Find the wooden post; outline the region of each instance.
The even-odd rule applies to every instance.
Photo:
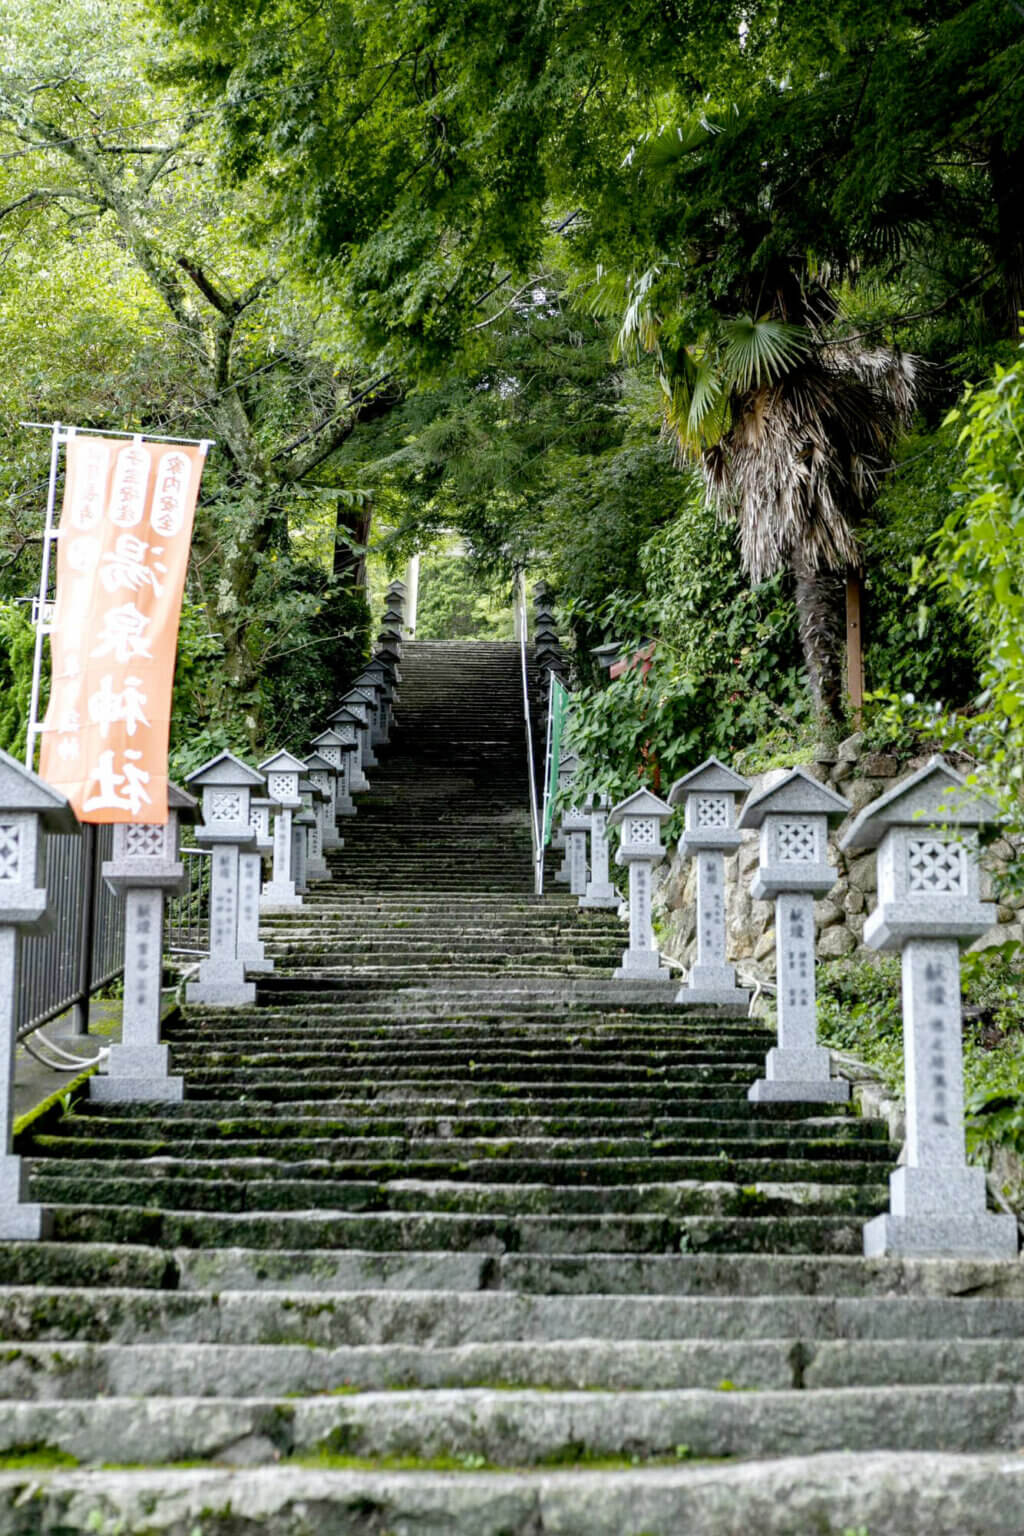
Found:
[[[846,580],[846,630],[847,692],[850,706],[856,727],[861,725],[864,689],[861,609],[862,589],[861,573],[856,570],[849,570]]]

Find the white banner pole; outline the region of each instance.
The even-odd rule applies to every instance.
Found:
[[[39,593],[34,606],[35,635],[29,716],[26,735],[25,766],[32,771],[34,767],[36,739],[40,729],[38,719],[44,635],[49,632],[47,613],[52,548],[57,536],[54,520],[60,444],[66,442],[73,428],[62,431],[60,422],[53,422],[52,427],[50,466]]]

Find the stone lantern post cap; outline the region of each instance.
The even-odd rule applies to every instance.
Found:
[[[318,753],[315,751],[306,758],[306,766],[307,770],[320,771],[334,771],[334,766]]]
[[[852,808],[849,801],[812,777],[804,767],[796,766],[775,784],[760,791],[749,799],[737,821],[737,827],[745,829],[759,828],[767,814],[789,813],[807,815],[845,816]]]
[[[192,823],[196,821],[199,809],[199,802],[171,780],[167,781],[167,802],[169,810],[176,811],[180,823]]]
[[[63,833],[78,831],[78,823],[66,798],[33,772],[23,766],[7,753],[0,749],[0,812],[34,812],[40,817],[43,827],[50,832]]]
[[[278,802],[270,798],[263,797],[259,798],[250,798],[250,810],[260,810],[264,809],[271,810],[277,808]]]
[[[385,667],[388,671],[393,672],[401,660],[399,652],[389,644],[383,644],[375,654],[373,663]]]
[[[405,593],[407,590],[406,583],[397,578],[390,582],[386,590],[388,593],[397,592]]]
[[[261,772],[282,772],[305,773],[307,764],[286,750],[281,750],[260,764]]]
[[[355,689],[371,688],[379,693],[385,691],[386,685],[377,669],[371,671],[364,669],[355,680]]]
[[[400,643],[402,639],[401,631],[394,627],[384,625],[377,634],[378,650],[377,655],[381,654],[388,648],[389,644]]]
[[[742,795],[747,793],[751,787],[748,781],[730,769],[714,756],[710,756],[705,761],[675,782],[669,792],[668,801],[671,806],[678,806],[690,793],[699,791],[716,792],[726,792]]]
[[[647,789],[640,789],[613,807],[608,818],[608,827],[619,825],[626,816],[650,817],[654,816],[666,821],[672,814],[672,807]]]
[[[998,806],[967,783],[965,778],[939,756],[933,756],[925,766],[863,809],[840,840],[839,846],[842,851],[875,849],[889,829],[896,826],[921,827],[949,824],[955,827],[978,827],[999,820],[1000,814]]]
[[[344,742],[339,732],[329,727],[310,740],[310,745],[315,749],[325,746],[340,747],[352,744]]]
[[[351,724],[365,729],[367,722],[363,715],[343,703],[328,716],[328,720],[331,724],[338,723]],[[365,706],[365,700],[358,701]]]
[[[186,783],[202,788],[209,786],[225,786],[229,787],[262,786],[265,782],[263,776],[231,753],[225,750],[187,776]]]

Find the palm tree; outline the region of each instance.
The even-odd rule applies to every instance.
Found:
[[[624,280],[602,273],[586,300],[591,312],[622,316],[616,346],[620,355],[652,357],[660,388],[664,425],[680,460],[700,464],[709,498],[722,515],[736,519],[741,562],[754,584],[783,568],[793,573],[802,647],[813,701],[822,725],[839,720],[843,707],[841,667],[845,575],[860,566],[855,529],[874,496],[880,473],[890,464],[894,436],[909,416],[915,392],[915,362],[894,350],[862,347],[856,341],[830,339],[828,328],[836,307],[826,288],[795,289],[791,272],[779,284],[769,311],[761,316],[703,317],[701,329],[689,328],[678,291],[679,269],[668,264]]]

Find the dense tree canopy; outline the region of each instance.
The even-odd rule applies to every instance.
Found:
[[[905,598],[915,560],[950,515],[965,452],[941,421],[964,387],[1009,360],[1024,300],[1024,13],[1010,0],[953,3],[666,0],[403,1],[187,0],[69,0],[56,16],[43,0],[10,0],[0,31],[0,413],[12,447],[0,472],[0,598],[31,590],[41,508],[42,444],[15,434],[22,416],[216,436],[192,562],[179,683],[180,738],[251,740],[301,722],[311,689],[326,694],[365,644],[362,555],[392,561],[454,535],[469,554],[451,594],[431,599],[452,624],[498,622],[465,593],[467,575],[500,596],[521,567],[556,582],[586,680],[588,647],[611,635],[662,637],[657,720],[640,698],[635,735],[661,730],[673,764],[711,745],[740,749],[775,719],[796,736],[812,727],[805,684],[826,721],[842,715],[836,599],[847,571],[862,566],[869,597],[869,683],[965,704],[985,665],[982,617],[947,591],[911,613]]]

